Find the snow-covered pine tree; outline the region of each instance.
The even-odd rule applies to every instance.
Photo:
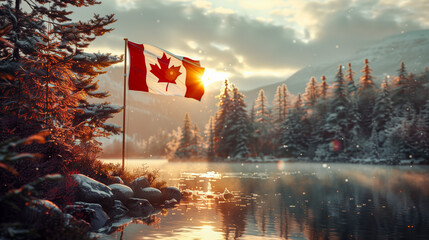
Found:
[[[285,121],[288,112],[289,102],[289,93],[286,84],[282,84],[282,85],[277,87],[276,93],[274,97],[273,106],[273,114],[274,132],[272,136],[273,140],[272,142],[274,151],[279,148],[280,142],[280,138],[284,121]]]
[[[278,125],[282,123],[284,119],[284,115],[283,110],[284,112],[284,107],[283,100],[284,100],[283,96],[282,87],[280,86],[278,86],[275,93],[273,103],[273,120],[276,126],[278,127]]]
[[[255,117],[253,125],[254,127],[254,137],[253,135],[255,150],[257,155],[263,155],[271,153],[272,147],[272,140],[273,126],[270,120],[270,115],[268,107],[268,101],[266,97],[263,89],[261,89],[258,94],[257,98],[255,100],[255,106],[254,104],[255,112]]]
[[[424,148],[424,157],[427,163],[428,161],[429,163],[429,100],[427,100],[425,105],[422,111],[421,112],[421,119],[422,123],[421,124],[423,128],[422,131],[421,140],[423,144]]]
[[[411,84],[409,80],[408,75],[405,64],[404,62],[401,62],[400,67],[398,70],[398,76],[396,79],[395,85],[393,87],[391,93],[391,97],[396,115],[401,116],[405,116],[410,109],[411,101],[410,95],[411,91]]]
[[[347,155],[349,137],[348,127],[349,129],[348,116],[350,103],[347,97],[347,92],[346,83],[343,76],[341,64],[339,66],[333,86],[332,97],[329,108],[323,129],[323,142],[317,149],[315,158],[320,161],[346,161],[348,156]]]
[[[398,163],[399,160],[409,159],[413,158],[414,150],[415,150],[413,137],[415,128],[417,114],[413,107],[411,105],[403,116],[394,114],[391,120],[387,123],[386,132],[386,141],[383,145],[384,156],[395,163]]]
[[[315,106],[319,97],[319,87],[316,79],[314,78],[316,77],[311,77],[311,78],[307,84],[307,86],[305,90],[304,97],[305,101],[305,105],[311,108]]]
[[[423,109],[425,105],[427,100],[429,100],[429,94],[427,94],[429,90],[429,68],[426,68],[425,71],[420,74],[419,73],[416,77],[415,88],[416,90],[414,94],[414,103],[415,107],[421,110]]]
[[[326,81],[326,77],[323,75],[322,74],[321,79],[322,81],[319,88],[320,95],[319,102],[317,107],[318,111],[321,116],[325,116],[327,112],[328,108],[328,95],[329,87]]]
[[[294,108],[290,109],[289,113],[284,122],[282,128],[283,130],[281,134],[280,141],[281,143],[278,150],[280,156],[295,157],[307,157],[308,149],[308,135],[309,127],[306,118],[306,112],[303,108],[303,104],[301,94],[299,94],[295,103]]]
[[[261,89],[258,94],[257,98],[255,100],[255,121],[261,123],[265,123],[269,121],[269,113],[267,103],[268,105],[268,101],[266,97],[263,89]]]
[[[348,69],[347,69],[345,78],[347,82],[347,95],[348,95],[350,100],[352,100],[352,99],[355,95],[356,97],[357,89],[354,79],[354,75],[355,73],[352,69],[350,61],[348,64]]]
[[[286,84],[282,84],[281,87],[282,98],[283,107],[282,111],[283,115],[282,119],[285,120],[288,113],[289,103],[289,97],[290,95],[287,87]]]
[[[321,116],[319,112],[318,104],[320,104],[320,92],[319,85],[315,77],[311,77],[311,78],[307,84],[304,95],[305,104],[305,108],[307,112],[307,118],[309,125],[310,129],[308,129],[309,137],[308,135],[309,141],[309,145],[308,156],[313,157],[313,154],[317,146],[318,142],[318,132],[313,129],[320,127],[321,120]]]
[[[320,85],[320,98],[321,96],[322,100],[326,100],[328,97],[328,91],[329,87],[326,81],[326,76],[324,75],[322,75],[321,78],[322,81]]]
[[[14,44],[6,46],[2,41],[2,51],[0,51],[0,71],[14,74],[12,79],[0,83],[2,97],[0,101],[2,129],[0,135],[1,139],[13,136],[25,137],[40,131],[45,130],[49,132],[48,141],[39,148],[30,150],[43,154],[41,164],[49,163],[50,168],[42,168],[45,173],[65,170],[64,164],[69,163],[73,164],[78,161],[90,165],[100,151],[99,144],[96,137],[106,137],[113,133],[118,133],[120,128],[112,124],[106,124],[106,120],[122,109],[108,103],[92,104],[88,102],[89,98],[106,98],[108,94],[99,90],[94,78],[103,73],[102,69],[122,60],[107,54],[90,54],[83,51],[98,37],[113,30],[107,26],[116,21],[112,15],[103,16],[95,15],[88,22],[80,21],[74,22],[69,18],[72,13],[69,9],[94,5],[100,3],[92,0],[74,1],[62,1],[58,0],[44,1],[22,1],[16,0],[13,7],[13,1],[3,1],[0,10],[0,17],[1,25],[13,24],[13,29],[3,37]]]
[[[246,105],[244,101],[244,95],[238,91],[238,89],[234,86],[232,90],[232,110],[230,118],[231,120],[229,124],[230,126],[230,133],[227,137],[226,142],[232,147],[231,151],[230,156],[234,158],[241,158],[249,156],[250,152],[248,145],[249,143],[249,121],[246,109]]]
[[[320,77],[322,81],[319,86],[319,97],[313,112],[309,118],[312,130],[310,136],[311,134],[311,142],[310,149],[318,148],[316,146],[323,142],[323,127],[325,124],[326,117],[328,109],[329,99],[328,93],[329,87],[326,81],[326,77],[324,75]]]
[[[188,113],[185,114],[183,129],[182,127],[182,134],[180,139],[180,143],[175,153],[175,157],[180,158],[189,158],[193,157],[193,151],[192,147],[194,143],[194,131],[191,120]]]
[[[386,140],[387,134],[386,132],[387,124],[392,119],[393,115],[393,109],[392,102],[390,98],[389,86],[385,78],[382,83],[382,90],[377,96],[375,103],[374,109],[372,115],[373,120],[371,125],[372,131],[370,144],[373,144],[372,149],[371,147],[373,156],[380,157],[383,152],[383,144]]]
[[[373,80],[374,77],[371,75],[372,69],[370,68],[368,59],[364,59],[364,66],[361,72],[364,73],[363,74],[360,80],[358,92],[357,91],[358,97],[357,101],[359,111],[361,118],[361,123],[360,123],[363,136],[365,137],[369,137],[371,133],[371,127],[373,108],[375,103],[376,91],[377,90]]]
[[[215,152],[215,156],[219,157],[224,158],[228,157],[231,151],[231,147],[224,140],[227,135],[228,135],[229,131],[228,121],[230,117],[231,111],[231,107],[232,103],[230,95],[231,90],[230,89],[228,80],[225,80],[224,85],[221,91],[220,95],[218,95],[219,101],[218,106],[218,110],[216,114],[214,137]]]

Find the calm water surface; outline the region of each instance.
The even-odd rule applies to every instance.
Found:
[[[135,220],[128,224],[123,230],[104,237],[104,239],[429,239],[429,166],[381,166],[344,164],[288,163],[283,162],[273,163],[169,163],[165,160],[127,160],[126,168],[131,170],[144,164],[160,170],[162,178],[168,180],[168,185],[178,187],[182,190],[188,189],[192,196],[182,200],[178,207],[161,211],[152,218],[150,224]],[[222,196],[226,187],[235,197],[225,202]],[[120,160],[104,160],[108,162],[120,163]]]

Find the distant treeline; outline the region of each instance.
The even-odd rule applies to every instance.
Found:
[[[401,63],[396,76],[385,76],[380,87],[374,84],[368,60],[365,59],[360,80],[355,80],[355,74],[350,63],[347,68],[340,65],[333,83],[329,86],[325,76],[321,76],[321,84],[313,76],[309,81],[304,93],[294,96],[289,93],[285,84],[278,87],[270,107],[263,90],[261,89],[249,112],[244,100],[244,95],[226,80],[219,96],[218,111],[211,117],[202,137],[198,127],[193,125],[188,114],[186,114],[183,127],[170,133],[163,131],[142,143],[145,153],[152,155],[167,155],[172,158],[245,159],[249,157],[271,156],[278,157],[292,157],[315,161],[338,162],[359,161],[367,158],[371,162],[397,163],[401,160],[409,159],[429,162],[429,83],[429,69],[419,74],[408,73],[405,64]]]

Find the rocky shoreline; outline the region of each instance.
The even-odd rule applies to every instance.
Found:
[[[101,233],[106,234],[111,233],[132,222],[134,218],[145,219],[158,212],[163,208],[170,208],[179,203],[182,198],[182,194],[178,188],[174,187],[166,187],[159,189],[151,187],[148,180],[144,177],[140,177],[136,179],[130,184],[126,185],[120,177],[114,177],[115,184],[107,185],[82,174],[74,174],[67,180],[70,187],[66,190],[73,201],[67,204],[61,209],[51,201],[42,199],[32,201],[28,209],[27,214],[36,225],[41,224],[45,221],[58,221],[70,227],[88,229],[94,236]],[[63,191],[58,190],[63,187],[64,182],[50,188],[59,193]]]

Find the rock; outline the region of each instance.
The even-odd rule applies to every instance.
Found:
[[[153,206],[152,206],[148,200],[144,199],[135,198],[131,198],[127,200],[125,204],[129,210],[129,214],[132,216],[137,217],[146,217],[150,215],[154,210]]]
[[[79,219],[81,219],[87,221],[91,226],[91,231],[95,231],[99,229],[104,226],[109,219],[109,217],[103,209],[101,205],[96,203],[76,202],[72,205],[70,205],[66,206],[66,210],[65,211],[70,214]]]
[[[131,183],[131,187],[134,192],[134,196],[137,196],[141,191],[144,188],[150,187],[150,184],[148,180],[144,177],[140,177],[136,179]]]
[[[122,217],[126,215],[128,211],[128,209],[121,201],[117,200],[116,199],[113,206],[110,210],[109,208],[108,215],[113,219],[117,219]]]
[[[180,203],[174,198],[173,199],[167,200],[164,201],[164,207],[167,208],[173,208],[176,204]]]
[[[134,191],[139,188],[143,188],[150,187],[150,184],[148,180],[144,177],[140,177],[136,179],[132,182],[131,186]]]
[[[182,198],[182,194],[178,188],[174,187],[166,187],[161,189],[163,201],[173,199],[177,200],[178,203]]]
[[[89,203],[97,203],[105,208],[109,208],[113,206],[114,202],[114,198],[113,193],[110,188],[103,184],[93,179],[81,174],[75,174],[71,176],[77,184],[76,189],[76,200],[79,201]]]
[[[183,197],[184,198],[188,198],[192,197],[193,193],[191,190],[187,189],[182,192],[181,193]]]
[[[113,221],[109,221],[107,225],[101,229],[100,229],[97,231],[105,233],[110,234],[114,232],[121,231],[124,229],[124,228],[132,223],[133,219],[132,217],[122,217],[122,218],[111,220]],[[97,237],[96,239],[98,239]]]
[[[119,200],[123,202],[132,197],[133,197],[134,193],[132,189],[129,187],[125,185],[121,184],[112,184],[108,186],[111,190],[113,192],[114,198],[115,200]]]
[[[222,196],[225,200],[229,200],[233,198],[235,196],[226,188],[225,187],[224,194],[223,192]]]
[[[72,215],[68,213],[65,213],[64,215],[65,221],[65,225],[71,227],[79,229],[82,231],[88,231],[91,229],[91,225],[86,221],[82,219],[78,219],[76,218]]]
[[[113,176],[113,182],[116,183],[120,184],[124,184],[124,181],[118,176]]]
[[[24,214],[25,214],[25,221],[31,225],[33,225],[37,228],[41,227],[47,222],[57,221],[61,221],[64,217],[62,211],[58,207],[58,206],[48,200],[38,199],[36,200],[32,200],[28,206],[26,206]]]
[[[135,197],[148,200],[151,204],[161,204],[162,202],[163,197],[161,191],[155,188],[149,187],[144,188],[139,190],[141,191],[135,192]]]

